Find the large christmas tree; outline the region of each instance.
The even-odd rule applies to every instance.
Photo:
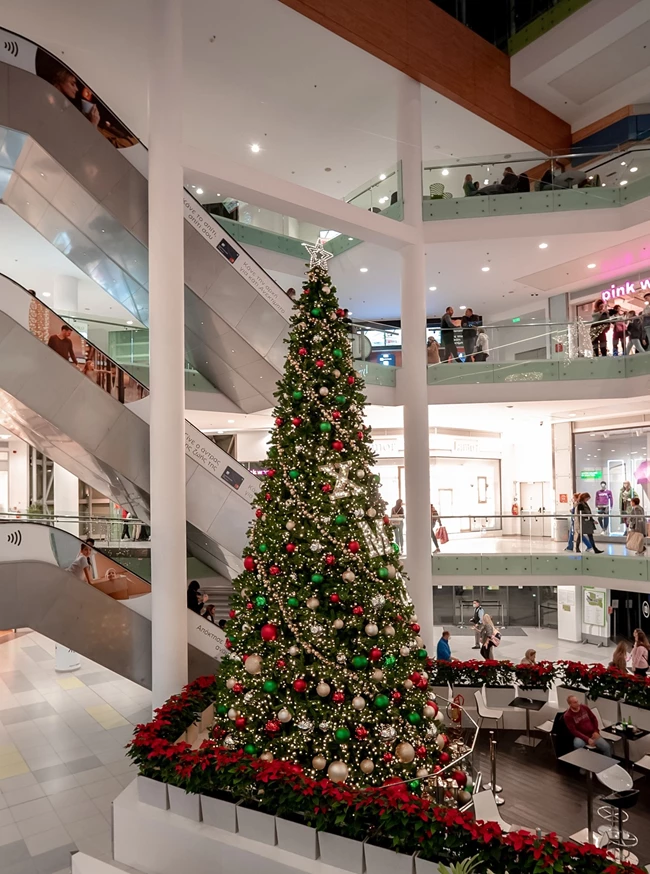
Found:
[[[235,581],[226,641],[232,656],[223,661],[218,682],[214,736],[227,746],[268,760],[277,757],[301,764],[307,773],[358,786],[379,785],[392,776],[415,782],[449,760],[436,721],[438,709],[427,692],[426,654],[383,502],[371,469],[374,459],[369,428],[363,424],[364,386],[353,366],[347,318],[339,307],[326,267],[327,254],[319,244],[310,248],[311,265],[292,319],[284,378],[279,382],[266,481],[258,496],[256,514],[244,560],[245,571]]]

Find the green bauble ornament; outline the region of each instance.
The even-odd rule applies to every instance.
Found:
[[[333,354],[334,358],[339,359],[343,358],[343,354],[342,350],[337,348],[333,350]]]
[[[322,313],[322,309],[318,307],[314,307],[311,311],[311,315],[315,317],[320,317]]]
[[[335,736],[338,741],[342,743],[347,742],[350,738],[350,731],[346,728],[340,728],[335,731]]]
[[[299,601],[297,597],[292,596],[287,599],[287,605],[294,608],[299,606]]]
[[[322,432],[330,432],[331,430],[331,424],[328,422],[321,422],[319,427]]]
[[[294,400],[298,401],[302,399],[303,396],[301,391],[297,390],[292,392],[292,396]]]
[[[380,477],[378,474],[374,474],[373,477],[374,482],[378,484],[380,483]]]
[[[398,544],[394,542],[392,545],[392,546],[394,553],[398,553],[400,552],[400,548]]]
[[[418,786],[420,785],[419,780],[413,780],[408,783],[410,790],[415,790],[420,787]]]
[[[374,702],[374,706],[378,709],[385,709],[389,704],[389,697],[383,694],[380,694],[375,697]]]
[[[263,691],[269,694],[274,693],[277,689],[277,683],[272,680],[266,680],[263,685]]]
[[[267,546],[265,543],[263,543],[259,545],[258,550],[260,553],[264,553],[266,552],[268,547]]]
[[[228,710],[227,706],[223,704],[219,704],[216,709],[217,710],[217,714],[222,716],[227,714]]]
[[[256,606],[260,607],[264,607],[266,604],[266,598],[263,596],[258,596],[255,598],[255,602]]]
[[[276,458],[278,455],[277,449],[275,447],[271,447],[268,452],[269,458]]]
[[[296,480],[299,476],[299,471],[294,469],[293,469],[289,471],[289,475],[291,479]]]
[[[337,395],[335,399],[338,404],[343,404],[347,401],[347,397],[343,395]]]
[[[311,575],[311,582],[317,584],[318,584],[322,583],[324,578],[321,574],[315,573]]]
[[[407,717],[408,721],[413,725],[419,724],[421,720],[421,715],[416,712],[410,712]]]
[[[257,751],[255,746],[252,744],[248,744],[244,747],[244,751],[249,755],[255,755]]]
[[[348,521],[346,516],[344,514],[340,514],[335,517],[335,521],[337,525],[342,525],[346,523]]]
[[[420,649],[419,649],[417,653],[417,657],[420,659],[424,659],[427,657],[427,653],[426,649],[422,648]]]
[[[368,660],[366,656],[359,655],[352,658],[352,663],[353,667],[358,670],[363,668],[367,666]]]
[[[378,576],[382,579],[387,579],[389,575],[388,569],[384,567],[381,567],[378,572]]]
[[[387,655],[384,659],[384,664],[388,667],[390,667],[394,665],[396,661],[395,657],[391,655]]]

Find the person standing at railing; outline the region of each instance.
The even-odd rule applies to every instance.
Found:
[[[620,305],[616,305],[613,309],[609,311],[609,315],[612,322],[612,350],[614,356],[625,355],[627,318],[623,309]]]
[[[628,338],[625,353],[627,355],[631,354],[633,347],[637,353],[642,353],[645,351],[641,341],[644,335],[642,320],[633,309],[628,314],[627,336]]]
[[[391,526],[394,532],[395,540],[399,547],[400,554],[403,553],[403,540],[404,514],[405,512],[402,498],[398,498],[391,511]]]
[[[439,346],[434,336],[430,336],[427,341],[427,365],[434,365],[440,363],[440,357]]]
[[[453,307],[448,306],[441,320],[441,339],[443,347],[443,352],[442,359],[446,364],[450,358],[454,361],[459,361],[459,355],[454,338],[454,329],[460,325],[460,320],[453,320],[454,311]]]
[[[631,501],[632,505],[628,522],[628,532],[626,545],[628,549],[634,549],[637,555],[643,555],[646,550],[645,542],[646,534],[646,519],[643,507],[641,506],[639,497],[634,497]]]
[[[93,584],[93,578],[91,572],[91,564],[90,562],[91,548],[87,543],[83,543],[80,549],[80,553],[75,560],[66,570],[78,579],[89,584]]]
[[[649,349],[650,349],[650,293],[644,294],[645,305],[641,313],[642,321]]]
[[[489,356],[489,343],[487,334],[484,328],[480,327],[478,330],[474,352],[474,362],[485,362]]]
[[[466,174],[463,186],[464,196],[470,196],[474,195],[476,191],[473,180],[471,174]]]
[[[477,320],[471,308],[466,308],[465,314],[461,319],[463,345],[466,361],[474,361],[473,356],[477,338]]]
[[[71,361],[75,366],[78,363],[74,351],[71,339],[72,329],[69,325],[62,324],[58,334],[52,334],[49,338],[47,345],[65,359]]]
[[[608,313],[603,300],[599,299],[593,304],[592,323],[590,330],[593,354],[594,357],[607,357],[607,335],[610,326]]]
[[[610,511],[613,506],[613,497],[612,493],[607,487],[607,482],[601,482],[600,488],[596,493],[595,500],[595,504],[598,516],[598,521],[602,530],[605,532],[608,530],[609,522],[609,517]]]

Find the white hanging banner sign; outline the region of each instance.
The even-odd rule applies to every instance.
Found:
[[[185,218],[215,250],[219,252],[259,295],[264,298],[288,323],[293,303],[285,293],[215,220],[185,193],[183,197]]]

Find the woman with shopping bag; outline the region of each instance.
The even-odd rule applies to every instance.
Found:
[[[435,548],[434,550],[435,554],[440,552],[439,543],[444,544],[448,542],[448,536],[446,528],[442,526],[440,517],[436,509],[432,503],[431,506],[431,536]],[[436,524],[438,525],[436,530]]]
[[[628,531],[626,541],[626,546],[628,550],[632,550],[638,555],[642,555],[645,553],[646,521],[643,508],[638,497],[631,498],[631,505],[630,514],[628,518]]]

